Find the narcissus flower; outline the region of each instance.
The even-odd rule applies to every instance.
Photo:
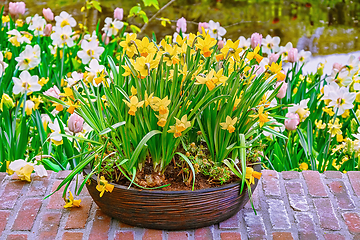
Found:
[[[217,83],[217,79],[213,77],[215,73],[216,72],[212,69],[208,74],[206,77],[198,76],[196,78],[197,81],[195,83],[196,85],[201,84],[206,84],[206,85],[210,91],[214,89],[216,85],[215,84]]]
[[[226,34],[226,32],[225,28],[221,27],[219,22],[215,22],[212,20],[210,20],[209,23],[209,33],[212,38],[218,39],[222,37],[222,36]]]
[[[8,66],[8,64],[4,62],[4,59],[3,54],[4,53],[0,52],[0,78],[1,78],[3,74],[4,74],[6,69]]]
[[[56,23],[56,27],[58,27],[62,28],[66,26],[73,27],[77,26],[76,25],[76,21],[71,15],[64,11],[62,11],[59,16],[56,16],[55,19]]]
[[[299,165],[299,169],[303,171],[306,170],[308,170],[308,164],[304,162]]]
[[[259,111],[258,109],[258,114],[252,115],[248,115],[250,116],[248,117],[259,118],[258,121],[259,121],[259,125],[261,128],[264,124],[265,123],[270,121],[268,117],[268,113],[265,111],[264,113],[264,106],[260,106]]]
[[[254,171],[253,168],[249,167],[246,167],[246,172],[245,179],[247,179],[248,180],[250,184],[254,184],[255,182],[254,178],[260,179],[262,174],[259,172]]]
[[[221,126],[223,130],[227,130],[230,132],[228,133],[233,133],[235,130],[234,124],[235,125],[237,121],[237,117],[234,117],[233,119],[229,116],[226,117],[226,122],[220,123]]]
[[[43,165],[37,165],[37,164],[36,160],[34,163],[25,161],[26,160],[19,159],[10,163],[8,167],[11,171],[15,172],[21,180],[25,180],[29,182],[31,181],[31,174],[35,169],[35,172],[39,177],[48,176],[47,172],[44,167]]]
[[[88,64],[92,59],[96,59],[99,61],[100,54],[101,55],[104,51],[104,47],[101,47],[99,46],[97,41],[88,41],[84,40],[81,42],[81,46],[82,50],[77,53],[77,55],[81,60],[83,64]]]
[[[140,101],[139,103],[139,101],[137,97],[138,96],[132,96],[130,100],[130,102],[125,100],[123,100],[130,109],[129,108],[128,114],[133,115],[131,116],[135,116],[135,112],[137,111],[137,108],[142,107],[144,103],[144,101]]]
[[[118,31],[124,26],[124,23],[116,19],[112,20],[112,18],[108,17],[105,20],[105,24],[103,28],[102,29],[106,34],[109,38],[110,37],[114,35],[117,35]]]
[[[16,94],[22,93],[22,94],[26,92],[28,93],[41,90],[41,86],[38,82],[38,76],[35,75],[33,76],[32,77],[28,71],[23,71],[22,73],[21,71],[19,78],[13,77],[14,86],[13,89],[13,93]]]
[[[204,39],[199,38],[198,37],[197,42],[195,45],[197,49],[200,49],[200,53],[204,55],[204,57],[210,57],[213,51],[211,48],[215,45],[217,41],[208,34],[207,33]]]
[[[27,70],[32,69],[37,66],[40,62],[41,61],[40,56],[40,49],[39,45],[36,45],[33,47],[29,45],[27,45],[24,51],[20,53],[20,55],[14,59],[18,62],[17,67],[19,67],[19,70]]]
[[[24,43],[30,44],[30,40],[26,37],[21,35],[21,34],[18,30],[14,29],[7,32],[8,35],[13,35],[8,39],[11,44],[17,47],[19,47],[22,43],[26,42]]]
[[[52,132],[50,135],[50,138],[55,145],[58,146],[62,144],[63,144],[62,136],[60,135],[61,133],[61,129],[57,117],[54,121],[54,123],[49,123],[48,125]]]
[[[109,184],[107,180],[106,181],[103,175],[102,177],[101,175],[100,180],[98,180],[98,186],[97,184],[96,188],[100,193],[100,197],[102,197],[105,191],[108,192],[112,192],[114,188],[114,185],[110,184]]]
[[[342,134],[341,127],[342,127],[342,123],[339,123],[339,119],[337,117],[334,122],[329,122],[328,125],[328,130],[329,128],[328,132],[332,135],[331,136],[339,135]]]
[[[64,199],[64,200],[66,204],[65,203],[64,208],[79,207],[80,207],[81,199],[77,200],[74,200],[74,198],[70,190],[69,192],[69,197],[68,199]]]
[[[265,39],[262,39],[262,52],[267,54],[270,55],[271,53],[278,52],[280,48],[279,46],[280,42],[280,38],[278,37],[272,37],[269,35],[267,35]]]
[[[132,58],[135,53],[137,53],[136,44],[135,46],[135,41],[137,37],[138,36],[134,33],[135,34],[127,34],[125,38],[125,41],[121,41],[120,44],[120,45],[129,57]]]
[[[181,136],[183,131],[184,131],[191,126],[191,122],[187,120],[187,115],[184,115],[180,121],[177,117],[176,119],[175,117],[176,123],[174,126],[170,126],[170,130],[169,130],[166,132],[173,133],[174,133],[174,137],[176,138]]]
[[[260,47],[259,46],[255,47],[255,48],[253,52],[248,52],[247,56],[246,56],[249,60],[256,59],[256,60],[259,64],[262,60],[264,58],[260,55],[258,53],[260,49]]]
[[[167,96],[165,98],[161,99],[160,99],[153,104],[152,109],[155,111],[159,111],[159,114],[163,115],[168,113],[169,111],[168,112],[168,107],[171,102],[171,100],[169,100]]]
[[[242,48],[239,48],[239,40],[237,40],[234,42],[231,40],[227,40],[226,44],[224,46],[221,50],[221,52],[226,59],[233,57],[236,61],[240,61],[240,55],[243,50]]]
[[[305,100],[301,100],[299,104],[293,104],[293,106],[288,108],[288,111],[291,113],[297,113],[299,117],[301,122],[303,122],[310,114],[310,110],[309,112],[308,107],[307,105],[310,99],[303,99]]]
[[[0,110],[3,111],[4,108],[10,109],[14,107],[15,105],[12,98],[8,95],[5,93],[4,93],[1,98],[0,106]]]
[[[62,47],[66,44],[69,48],[70,47],[74,46],[74,41],[72,37],[71,37],[74,33],[71,28],[70,25],[66,25],[66,26],[59,28],[61,27],[55,27],[55,32],[51,34],[51,38],[53,41],[53,45],[58,45],[56,46]]]

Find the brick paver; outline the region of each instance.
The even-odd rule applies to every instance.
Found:
[[[85,188],[80,195],[74,197],[82,200],[80,208],[65,209],[61,191],[44,200],[44,197],[53,191],[67,175],[69,171],[56,173],[48,171],[49,176],[45,178],[32,176],[33,181],[30,183],[19,180],[15,177],[0,173],[0,239],[9,240],[33,239],[40,240],[45,239],[68,240],[86,239],[145,240],[215,240],[266,239],[292,239],[307,240],[316,239],[335,240],[360,239],[360,172],[349,172],[345,174],[333,171],[320,174],[314,171],[305,171],[301,173],[292,171],[278,173],[274,171],[264,170],[262,179],[253,195],[254,204],[257,214],[254,213],[249,203],[233,217],[216,225],[194,230],[172,231],[153,230],[134,227],[123,223],[104,214],[93,201]],[[69,186],[74,194],[75,184]]]

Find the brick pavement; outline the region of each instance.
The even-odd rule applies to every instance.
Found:
[[[218,239],[222,240],[271,239],[302,239],[307,240],[316,239],[337,240],[360,239],[360,172],[349,172],[345,174],[338,172],[326,172],[322,174],[313,171],[277,173],[266,169],[254,195],[254,205],[257,211],[257,216],[248,204],[232,218],[216,225],[200,229],[185,231],[165,231],[136,228],[122,223],[103,214],[92,200],[85,189],[78,198],[82,199],[81,208],[63,209],[64,203],[59,192],[44,200],[44,196],[48,195],[62,180],[67,175],[67,171],[57,173],[48,171],[49,176],[45,178],[33,177],[31,183],[19,181],[16,176],[8,176],[4,173],[0,173],[0,239],[8,240],[12,239],[63,240],[89,239],[160,240],[201,240]]]

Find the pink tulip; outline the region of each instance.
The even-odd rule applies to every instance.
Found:
[[[110,37],[107,36],[106,33],[103,33],[102,36],[102,40],[106,46],[107,45],[108,45],[110,41]]]
[[[269,57],[269,65],[273,64],[271,63],[276,63],[277,62],[279,58],[279,54],[271,53]]]
[[[258,33],[253,33],[251,36],[251,45],[253,49],[257,48],[255,47],[259,45],[260,46],[262,42],[262,35]]]
[[[277,82],[276,84],[276,88],[278,88],[282,83],[282,85],[279,90],[278,94],[275,96],[280,99],[281,99],[285,97],[287,90],[287,86],[288,84],[286,82],[282,81],[281,82]]]
[[[219,50],[223,48],[225,43],[224,42],[223,40],[219,40],[217,44],[218,44],[218,48]]]
[[[50,8],[46,8],[46,10],[44,7],[43,12],[43,14],[44,18],[48,21],[50,21],[54,20],[54,14]]]
[[[51,88],[44,92],[43,93],[44,95],[53,97],[59,99],[60,99],[60,93],[61,93],[59,89],[58,90],[57,86],[55,86]]]
[[[182,33],[185,33],[187,28],[187,25],[186,20],[183,16],[182,18],[178,19],[177,23],[176,27],[177,25],[176,30],[178,32],[180,32],[180,29]]]
[[[333,69],[337,69],[335,70],[340,71],[343,67],[343,65],[339,63],[334,63],[333,65]]]
[[[120,20],[124,19],[123,18],[123,9],[121,8],[116,8],[114,11],[114,18]]]
[[[208,30],[209,28],[209,24],[206,22],[199,22],[198,29],[199,32],[202,33],[202,28],[204,28],[204,30]]]
[[[52,25],[50,24],[46,24],[44,30],[44,35],[46,36],[50,36],[52,32]]]
[[[75,113],[73,113],[70,117],[68,121],[68,127],[70,131],[74,133],[78,133],[82,131],[83,129],[84,119]]]
[[[289,119],[285,119],[285,128],[288,130],[293,131],[291,130],[296,130],[297,127],[300,122],[300,119],[298,114],[296,113],[289,113],[291,112],[287,113],[285,117]]]
[[[9,5],[9,13],[14,16],[16,16],[20,14],[23,15],[25,12],[25,3],[23,2],[10,2]]]
[[[295,48],[291,48],[288,52],[287,61],[293,63],[297,61],[298,61],[298,50]]]

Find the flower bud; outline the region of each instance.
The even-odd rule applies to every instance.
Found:
[[[218,45],[218,49],[221,50],[224,46],[224,41],[223,40],[219,40],[217,44]]]
[[[343,67],[343,65],[339,63],[334,63],[333,65],[333,69],[337,69],[335,70],[340,71]]]
[[[105,34],[107,33],[103,33],[102,36],[102,40],[106,46],[107,45],[108,45],[110,41],[110,37]]]
[[[277,62],[279,58],[279,54],[271,53],[269,57],[269,65],[273,64],[271,63],[276,63]]]
[[[185,33],[187,29],[187,25],[186,20],[183,16],[182,18],[178,19],[176,27],[176,31],[179,32],[180,32],[180,29],[182,33]]]
[[[51,9],[49,8],[44,9],[46,8],[43,9],[43,14],[44,18],[48,21],[50,21],[54,20],[54,15]]]
[[[59,99],[60,99],[60,93],[61,93],[59,89],[58,90],[57,86],[55,86],[51,88],[44,92],[43,93],[44,95],[53,97]]]
[[[8,95],[4,93],[2,96],[0,104],[0,109],[2,112],[5,106],[8,109],[10,109],[14,107],[15,105],[12,98]]]
[[[83,129],[84,119],[75,113],[73,113],[70,117],[68,121],[68,127],[70,131],[74,133],[78,133],[82,131]]]
[[[296,130],[297,126],[300,122],[300,119],[298,114],[296,113],[289,113],[291,112],[287,113],[285,117],[289,119],[285,119],[285,123],[284,121],[285,127],[286,129],[291,131],[292,130]]]
[[[25,3],[23,2],[10,2],[9,5],[9,13],[14,16],[16,16],[20,14],[23,15],[25,12]]]
[[[285,97],[286,95],[287,89],[287,85],[288,85],[285,81],[281,81],[276,83],[276,88],[278,88],[281,84],[281,86],[277,95],[275,96],[280,99],[281,99]]]
[[[35,103],[33,101],[29,100],[28,99],[25,103],[25,111],[27,115],[31,115],[32,112],[35,108]]]
[[[198,26],[198,30],[202,35],[202,29],[203,27],[205,31],[209,29],[209,24],[206,22],[199,22]]]
[[[258,33],[253,33],[251,36],[251,40],[250,38],[252,48],[255,49],[257,45],[258,46],[259,45],[260,46],[262,42],[262,35]]]
[[[298,50],[295,48],[291,48],[288,52],[287,61],[293,63],[298,61]]]
[[[44,29],[44,35],[46,36],[50,36],[52,32],[52,25],[50,24],[46,24],[45,28]]]
[[[114,18],[120,20],[124,19],[123,18],[123,9],[121,8],[116,8],[114,11]]]

